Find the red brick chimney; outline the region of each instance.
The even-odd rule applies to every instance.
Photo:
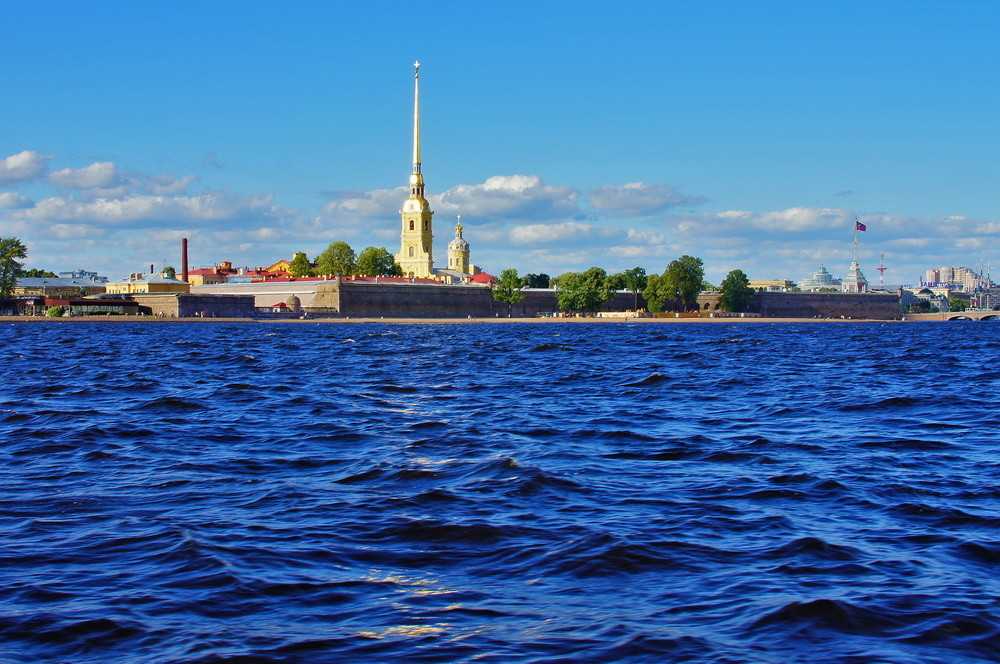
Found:
[[[189,276],[188,249],[188,238],[181,238],[181,263],[182,281],[188,282]]]

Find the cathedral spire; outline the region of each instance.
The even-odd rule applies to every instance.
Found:
[[[413,122],[413,174],[420,174],[421,164],[420,127],[419,94],[419,83],[420,63],[419,60],[414,63],[414,99]]]

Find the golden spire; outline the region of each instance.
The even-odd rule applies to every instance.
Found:
[[[421,166],[420,127],[419,102],[419,83],[420,63],[419,60],[414,63],[414,98],[413,129],[413,174],[419,174]]]

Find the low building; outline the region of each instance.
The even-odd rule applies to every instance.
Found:
[[[136,315],[140,312],[139,307],[135,302],[120,298],[74,298],[70,299],[54,298],[45,298],[46,309],[53,307],[60,307],[71,316],[98,316],[121,315]]]
[[[750,280],[749,285],[753,290],[772,292],[787,292],[795,288],[795,282],[788,280],[773,279],[775,280]]]
[[[17,280],[13,293],[16,296],[36,296],[66,298],[83,297],[89,295],[104,293],[106,289],[105,283],[88,278],[22,278]]]
[[[0,298],[0,316],[28,316],[43,315],[46,309],[44,297],[35,295],[8,297],[6,298]]]
[[[106,283],[106,293],[111,294],[185,294],[190,292],[190,285],[175,278],[136,273],[125,280]]]

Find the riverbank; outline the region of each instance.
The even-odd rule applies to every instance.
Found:
[[[378,318],[324,318],[290,319],[208,318],[158,318],[147,316],[103,316],[60,318],[13,316],[1,316],[0,323],[37,323],[54,324],[99,323],[179,324],[186,323],[207,324],[230,323],[280,325],[311,324],[470,324],[686,324],[743,324],[832,323],[836,324],[851,323],[892,323],[933,321],[938,323],[942,319],[925,319],[921,321],[910,321],[867,319],[767,318],[762,317],[746,318],[602,318]]]

